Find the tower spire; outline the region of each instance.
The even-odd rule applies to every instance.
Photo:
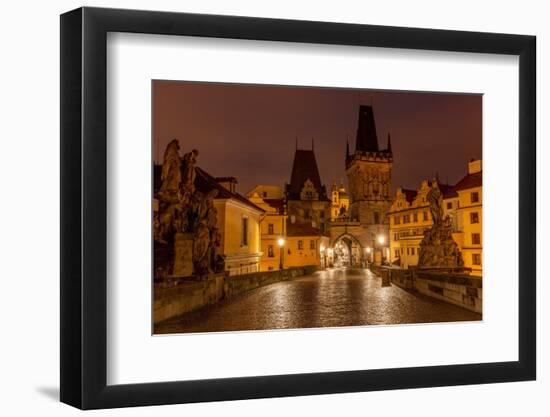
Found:
[[[387,151],[390,153],[392,153],[391,138],[390,133],[388,133],[387,146]]]
[[[378,152],[379,150],[373,109],[372,105],[362,105],[359,107],[358,124],[355,151],[374,152]]]
[[[345,158],[346,164],[349,157],[349,141],[346,141],[346,154]]]

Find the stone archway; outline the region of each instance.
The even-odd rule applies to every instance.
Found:
[[[334,239],[330,246],[332,258],[328,260],[336,267],[361,267],[363,263],[363,248],[359,240],[354,236],[348,233],[344,233]]]

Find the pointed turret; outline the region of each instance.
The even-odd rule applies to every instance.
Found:
[[[390,133],[388,133],[387,146],[386,151],[390,153],[392,153],[391,138]]]

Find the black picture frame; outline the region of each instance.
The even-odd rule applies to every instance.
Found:
[[[536,37],[530,36],[272,19],[95,8],[85,7],[61,15],[61,310],[61,401],[79,408],[88,409],[322,394],[533,380],[536,376],[536,101]],[[107,218],[107,170],[106,49],[108,32],[120,32],[328,44],[517,55],[519,59],[519,299],[519,361],[505,362],[265,376],[107,386],[107,274],[106,270]]]

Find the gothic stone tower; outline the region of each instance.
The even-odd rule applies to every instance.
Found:
[[[354,153],[350,154],[348,145],[345,164],[349,187],[350,201],[349,215],[351,220],[360,222],[363,230],[361,242],[371,247],[376,247],[374,240],[378,234],[384,234],[386,245],[388,241],[388,221],[386,215],[391,205],[391,174],[393,158],[389,134],[387,148],[383,150],[379,149],[373,110],[371,106],[362,105],[359,109],[359,119]]]

